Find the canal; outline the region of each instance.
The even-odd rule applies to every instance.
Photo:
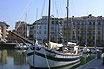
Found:
[[[30,68],[27,61],[26,50],[19,50],[7,49],[3,49],[1,50],[0,51],[0,69],[29,69]],[[62,69],[65,68],[74,69],[79,67],[85,64],[95,58],[95,54],[86,54],[88,55],[84,55],[82,56],[80,61],[74,64],[64,67],[62,67]]]

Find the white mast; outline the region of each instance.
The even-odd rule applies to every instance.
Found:
[[[67,8],[66,6],[67,10],[67,23],[66,30],[67,28],[66,32],[67,30],[66,39],[66,47],[68,43],[68,18],[69,12],[68,14],[69,10],[69,0],[67,0]]]

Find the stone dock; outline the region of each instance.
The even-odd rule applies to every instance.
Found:
[[[102,65],[103,61],[103,58],[99,58],[99,59],[96,58],[86,64],[78,68],[79,69],[104,69],[104,65]]]
[[[5,44],[0,44],[0,48],[4,48],[11,49],[15,47],[16,45],[16,43],[3,43]]]

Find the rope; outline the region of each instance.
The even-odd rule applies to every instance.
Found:
[[[20,16],[17,20],[17,21],[21,18],[23,14],[26,10],[28,7],[29,9],[30,3],[31,5],[32,0],[30,0],[27,5],[24,9]],[[16,31],[19,27],[21,23],[19,23],[18,28],[17,26]]]
[[[45,5],[46,1],[47,0],[44,0],[43,7],[42,9],[41,16],[43,15]]]
[[[45,50],[44,51],[44,52],[47,64],[48,68],[49,69],[50,69],[50,68],[47,58]]]
[[[57,15],[59,16],[59,12],[57,6],[56,0],[55,0],[55,4],[56,10]]]

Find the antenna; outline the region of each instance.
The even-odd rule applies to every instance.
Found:
[[[27,13],[25,13],[25,22],[27,19]]]
[[[36,10],[36,21],[38,17],[38,7]]]

